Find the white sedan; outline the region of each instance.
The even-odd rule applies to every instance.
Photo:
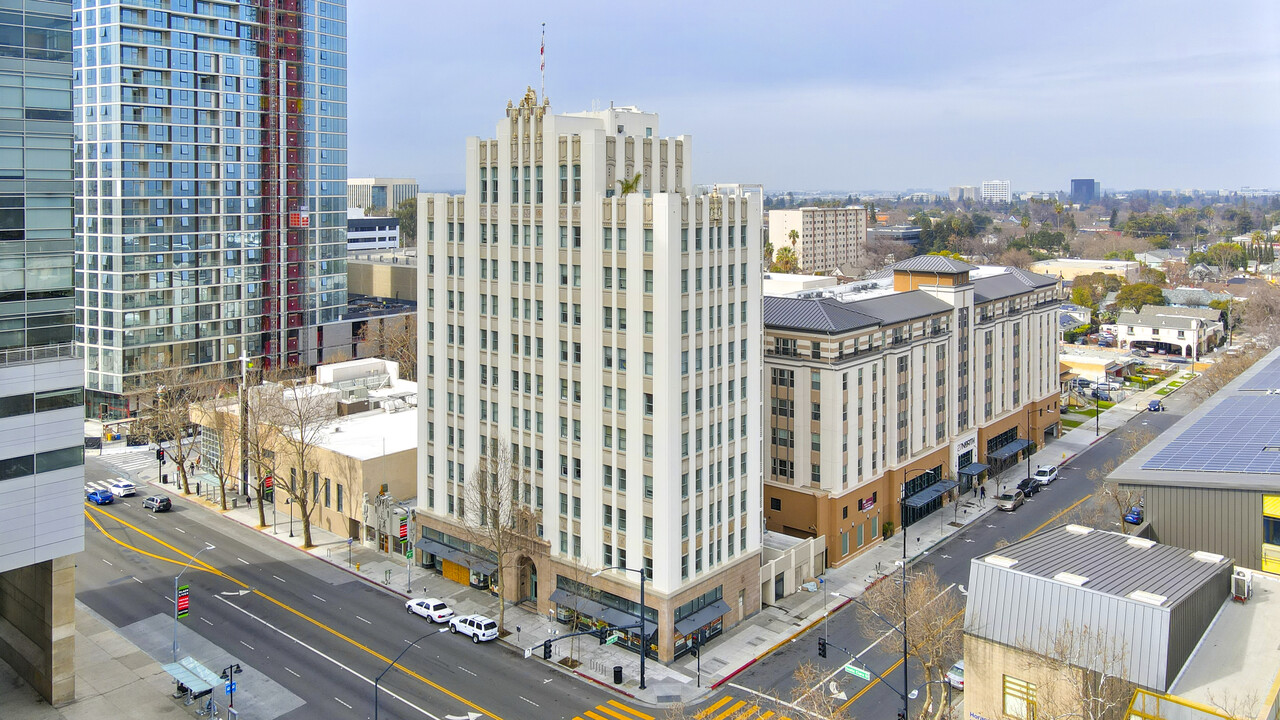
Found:
[[[133,496],[136,491],[136,486],[131,482],[122,478],[118,478],[110,484],[109,488],[112,494],[118,497]]]
[[[447,606],[443,601],[435,598],[415,598],[406,602],[405,606],[408,613],[419,615],[430,620],[435,623],[444,623],[454,616],[454,611]]]

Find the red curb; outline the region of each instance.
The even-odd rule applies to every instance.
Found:
[[[714,690],[726,683],[734,677],[774,652],[782,646],[791,642],[801,635],[808,632],[818,625],[829,615],[838,612],[851,603],[852,599],[845,599],[844,601],[834,606],[817,619],[802,627],[791,635],[785,638],[720,680],[710,685],[710,689]],[[888,576],[881,576],[865,589],[869,589],[876,583]]]

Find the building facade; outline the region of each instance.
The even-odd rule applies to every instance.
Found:
[[[694,633],[712,637],[760,608],[760,306],[761,196],[693,192],[691,137],[660,137],[657,115],[628,107],[556,116],[531,90],[518,105],[509,105],[494,140],[469,139],[465,196],[420,195],[418,276],[420,384],[418,532],[434,554],[463,550],[477,510],[460,501],[482,456],[508,445],[526,479],[519,501],[537,520],[536,545],[501,582],[507,600],[535,602],[541,613],[563,608],[589,595],[597,607],[636,614],[641,571],[647,579],[645,612],[658,631],[646,645],[664,661],[685,652]],[[639,634],[634,631],[622,644],[639,648]],[[623,179],[635,184],[634,192],[618,193]]]
[[[75,698],[75,558],[84,549],[83,402],[83,365],[74,340],[74,268],[72,154],[72,7],[68,0],[10,5],[0,15],[0,149],[0,233],[0,518],[0,658],[56,707]]]
[[[1211,308],[1183,308],[1147,305],[1139,312],[1124,311],[1119,314],[1115,323],[1102,325],[1102,330],[1112,332],[1121,349],[1142,349],[1152,351],[1161,351],[1186,358],[1197,359],[1217,346],[1225,336],[1225,326],[1222,319],[1223,311]]]
[[[867,232],[867,210],[859,205],[841,208],[828,208],[808,207],[791,210],[770,210],[768,216],[771,240],[774,248],[792,247],[795,251],[800,268],[812,271],[836,271],[861,264],[866,254]],[[793,231],[796,233],[794,244],[790,235]]]
[[[982,202],[987,203],[1009,203],[1011,199],[1010,182],[1003,180],[982,181],[980,193]]]
[[[78,340],[84,344],[89,416],[115,418],[131,413],[124,397],[158,367],[206,368],[232,375],[241,353],[277,364],[311,363],[311,329],[340,317],[345,307],[346,111],[345,0],[318,0],[305,6],[282,0],[188,2],[184,0],[158,0],[143,7],[89,7],[75,12],[75,92],[78,267],[82,268]]]
[[[380,208],[384,211],[394,211],[403,201],[417,198],[419,187],[416,180],[408,178],[353,178],[347,181],[348,206],[366,210]]]
[[[939,508],[948,497],[972,491],[984,471],[998,472],[1058,434],[1059,369],[1057,335],[1060,289],[1055,279],[1012,268],[981,268],[939,256],[917,256],[854,284],[764,299],[768,455],[771,462],[765,473],[765,529],[803,537],[826,536],[830,566],[839,566],[900,529]]]
[[[349,208],[347,224],[347,250],[351,255],[364,251],[393,250],[399,248],[399,219],[394,217],[368,217],[358,208]]]
[[[1099,182],[1092,179],[1072,179],[1070,182],[1070,201],[1083,206],[1095,203],[1101,199],[1101,191]]]

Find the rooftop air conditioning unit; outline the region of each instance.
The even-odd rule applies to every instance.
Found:
[[[1243,603],[1247,601],[1251,594],[1251,571],[1244,568],[1235,568],[1231,580],[1232,600]]]

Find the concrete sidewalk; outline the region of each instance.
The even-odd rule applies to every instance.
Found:
[[[839,607],[830,592],[855,597],[880,577],[893,572],[902,557],[905,543],[908,560],[922,555],[994,510],[995,491],[1027,477],[1026,463],[1021,463],[986,481],[988,497],[984,503],[967,496],[913,524],[908,531],[883,541],[839,568],[827,570],[816,592],[800,591],[768,607],[716,638],[702,652],[700,688],[694,658],[686,657],[667,665],[651,660],[646,663],[647,689],[638,690],[639,655],[614,646],[600,646],[592,636],[553,645],[553,659],[560,660],[570,653],[581,664],[570,672],[646,703],[694,702],[720,683],[812,627]],[[497,618],[499,601],[493,594],[454,583],[399,556],[388,555],[313,526],[310,554],[403,597],[427,595],[444,599],[458,614],[479,613]],[[1162,397],[1157,390],[1182,376],[1178,372],[1154,387],[1134,394],[1102,413],[1097,423],[1074,428],[1032,455],[1031,466],[1063,464],[1146,409],[1148,400]],[[542,641],[566,633],[566,627],[521,605],[507,605],[504,625],[513,633],[503,641],[519,650],[530,649],[540,659]],[[244,505],[245,499],[235,495],[237,508],[221,511],[217,504],[193,495],[182,499],[254,528],[278,541],[301,547],[301,522],[268,510],[266,528],[258,528],[258,510]],[[154,465],[127,459],[128,452],[103,459],[133,466],[132,478],[179,496],[174,485],[159,485]],[[625,679],[621,687],[612,685],[612,667],[621,665]]]

